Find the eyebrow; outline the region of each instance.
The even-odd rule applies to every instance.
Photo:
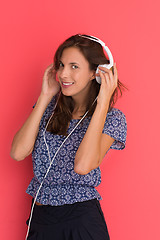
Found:
[[[71,64],[69,65],[75,64],[79,65],[79,64],[75,62],[72,62],[68,64]],[[62,64],[64,63],[60,60],[60,61]]]

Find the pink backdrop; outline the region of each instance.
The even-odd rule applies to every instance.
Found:
[[[71,0],[61,1],[46,0],[46,1],[37,0],[31,1],[12,0],[3,2],[0,7],[0,43],[0,68],[1,86],[0,90],[1,116],[1,158],[0,191],[1,195],[0,202],[0,239],[7,240],[23,240],[27,231],[25,222],[29,215],[31,198],[25,191],[32,177],[32,165],[30,156],[23,161],[19,162],[14,161],[9,155],[11,143],[14,135],[26,119],[32,110],[32,106],[35,102],[40,92],[42,79],[45,68],[51,63],[55,50],[62,41],[71,35],[78,33],[86,33],[100,38],[109,46],[116,61],[120,79],[130,90],[126,91],[116,106],[124,112],[127,118],[128,129],[126,150],[121,151],[111,150],[101,164],[102,182],[98,189],[103,198],[101,203],[108,227],[109,232],[112,240],[160,240],[160,185],[159,170],[160,166],[159,147],[160,122],[159,115],[159,90],[160,86],[159,75],[159,46],[160,38],[158,34],[159,24],[159,13],[160,5],[159,1],[133,0],[135,1],[121,0],[110,1],[100,0],[95,2],[88,0],[75,1]]]

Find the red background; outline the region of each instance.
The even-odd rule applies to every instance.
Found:
[[[122,151],[110,150],[101,165],[102,177],[102,183],[97,189],[103,197],[101,204],[106,220],[111,240],[160,240],[160,190],[160,183],[159,170],[160,166],[159,147],[160,122],[159,115],[159,49],[160,37],[158,33],[160,19],[159,14],[160,5],[159,1],[118,0],[112,1],[101,0],[97,1],[77,1],[69,0],[65,1],[41,0],[28,1],[12,0],[1,3],[0,10],[0,69],[1,85],[0,89],[1,117],[1,158],[0,191],[1,195],[0,202],[0,239],[7,240],[21,240],[25,238],[26,230],[25,222],[29,215],[31,198],[25,191],[32,177],[32,164],[30,155],[24,161],[18,162],[14,161],[9,155],[12,140],[15,133],[22,125],[32,110],[32,106],[39,96],[44,70],[52,61],[54,53],[60,43],[70,36],[77,33],[85,33],[98,37],[106,43],[112,52],[118,68],[119,78],[129,89],[118,102],[116,106],[124,112],[127,118],[128,128],[126,149]]]

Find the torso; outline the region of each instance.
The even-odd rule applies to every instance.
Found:
[[[72,115],[72,119],[81,119],[81,117],[83,114],[84,113],[80,114],[82,113],[75,113],[73,114]],[[35,204],[39,206],[43,206],[44,205],[38,202],[35,202]],[[68,126],[69,128],[69,123]]]
[[[54,164],[52,164],[50,171],[46,177],[45,186],[42,186],[41,190],[41,194],[37,197],[36,201],[36,205],[40,207],[45,204],[46,205],[57,206],[65,204],[71,204],[75,202],[82,201],[85,199],[96,198],[101,200],[101,196],[95,188],[95,187],[99,185],[101,181],[101,173],[99,168],[94,169],[92,173],[88,173],[87,177],[78,174],[74,172],[74,163],[76,152],[86,132],[90,122],[90,118],[84,120],[84,124],[80,125],[74,130],[75,126],[81,117],[85,112],[80,112],[74,111],[74,113],[72,112],[71,120],[69,123],[68,135],[73,130],[75,131],[61,148],[57,159],[54,159]],[[51,133],[47,131],[45,132],[46,127],[46,122],[50,117],[53,112],[53,109],[55,105],[55,99],[53,99],[46,109],[44,113],[40,122],[39,132],[37,138],[35,142],[35,146],[32,153],[32,158],[33,164],[34,176],[28,187],[26,191],[29,195],[30,194],[34,199],[36,191],[40,186],[40,184],[43,180],[48,168],[47,164],[50,164],[50,160],[48,155],[47,146],[45,146],[44,131],[47,143],[53,157],[54,157],[61,144],[64,142],[65,136],[60,135]],[[66,197],[62,192],[67,193]],[[43,172],[40,171],[43,167]],[[46,190],[48,191],[46,194]]]

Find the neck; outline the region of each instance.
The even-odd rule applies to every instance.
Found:
[[[75,102],[74,112],[84,112],[86,109],[86,101],[78,101],[78,102],[74,100]]]

